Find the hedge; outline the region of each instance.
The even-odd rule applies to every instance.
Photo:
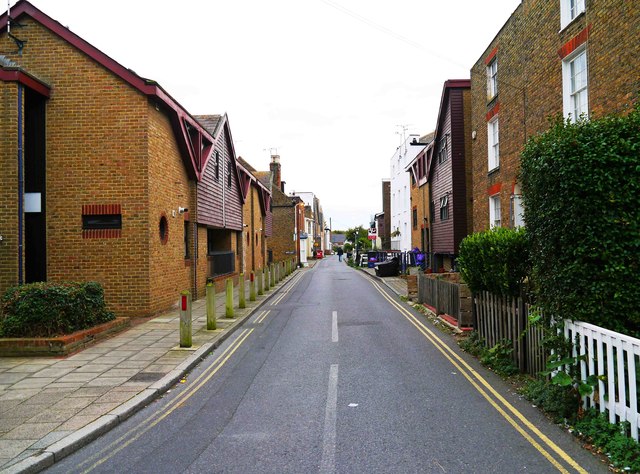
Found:
[[[105,308],[103,288],[99,283],[93,282],[80,283],[76,282],[52,283],[38,282],[9,288],[2,297],[1,304],[2,312],[0,318],[0,337],[52,337],[71,333],[113,320],[116,316]]]
[[[499,227],[486,231],[472,234],[464,238],[460,245],[457,263],[463,278],[473,292],[486,291],[505,296],[519,296],[522,290],[522,286],[530,272],[530,264],[527,234],[524,228],[512,229]]]
[[[592,121],[579,120],[576,124],[557,118],[548,131],[528,141],[522,154],[521,174],[526,226],[531,238],[533,271],[539,305],[548,316],[586,321],[610,329],[637,335],[640,328],[640,163],[640,107],[636,106],[627,116],[611,116]]]

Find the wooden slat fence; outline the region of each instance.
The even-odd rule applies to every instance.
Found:
[[[438,314],[446,314],[458,319],[460,315],[460,305],[459,284],[437,279],[420,276],[418,279],[418,302],[435,308]]]
[[[588,376],[593,375],[604,376],[604,380],[599,380],[597,389],[590,395],[583,398],[586,407],[594,407],[603,413],[608,412],[609,422],[614,423],[621,421],[628,421],[631,428],[631,435],[635,440],[639,439],[640,414],[638,412],[638,387],[637,372],[640,361],[640,339],[627,336],[587,323],[565,320],[564,325],[565,337],[574,342],[574,356],[587,354],[587,360],[580,363],[581,379],[586,380]]]
[[[506,298],[486,292],[482,292],[474,296],[475,328],[479,334],[484,340],[487,347],[492,347],[507,340],[511,341],[513,350],[512,354],[514,362],[522,373],[535,374],[545,369],[546,357],[542,346],[543,332],[542,328],[529,325],[528,320],[529,306],[520,298]]]

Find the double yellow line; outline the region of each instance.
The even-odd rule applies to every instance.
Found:
[[[181,406],[207,383],[225,364],[250,335],[254,332],[255,328],[243,329],[233,343],[228,346],[190,385],[186,390],[178,395],[172,400],[160,411],[154,413],[96,454],[86,459],[77,466],[82,472],[89,472],[107,461],[135,441],[170,415]],[[282,301],[302,277],[303,273],[298,273],[284,286],[271,304],[276,305]],[[255,324],[262,324],[272,310],[262,310],[256,318]]]
[[[578,472],[584,474],[588,473],[577,462],[543,433],[499,393],[479,374],[452,349],[447,345],[432,331],[406,308],[388,295],[378,282],[372,281],[373,285],[383,297],[407,319],[417,330],[439,350],[442,354],[497,411],[535,448],[554,466],[562,473],[570,473],[549,451],[554,452],[558,458]],[[538,441],[529,432],[537,437]]]

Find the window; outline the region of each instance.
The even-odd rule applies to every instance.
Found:
[[[121,214],[101,214],[97,215],[82,215],[82,226],[83,230],[98,229],[122,229],[122,218]]]
[[[524,211],[522,203],[522,196],[519,194],[513,194],[512,197],[512,221],[513,227],[524,227],[525,224],[524,219]]]
[[[189,247],[190,249],[189,240],[189,222],[185,220],[184,225],[184,256],[185,260],[190,258],[190,254]]]
[[[489,197],[489,204],[490,224],[490,228],[499,227],[501,226],[501,215],[500,196],[499,194]]]
[[[417,215],[417,207],[413,207],[412,212],[412,225],[413,229],[417,229],[418,216]]]
[[[561,29],[565,28],[571,22],[582,13],[585,11],[585,0],[560,0],[561,12]]]
[[[494,58],[487,66],[487,98],[490,102],[498,93],[498,86],[497,79],[498,65],[497,58]]]
[[[446,161],[448,157],[448,138],[449,134],[445,134],[445,136],[439,141],[438,146],[438,163],[442,163]]]
[[[563,91],[564,113],[565,117],[575,121],[582,115],[588,116],[588,74],[586,48],[582,47],[564,60],[562,65],[563,71]]]
[[[158,227],[160,240],[163,245],[167,243],[168,241],[168,232],[169,234],[168,221],[166,215],[162,214],[160,218],[159,225],[159,229]]]
[[[490,171],[499,167],[499,124],[498,117],[496,116],[487,124],[488,130],[488,167],[489,171]]]
[[[227,171],[226,169],[227,175],[227,186],[230,188],[232,185],[232,179],[231,162],[229,159],[227,162]]]
[[[440,198],[440,219],[443,220],[448,220],[449,218],[448,205],[448,195],[446,195]]]
[[[217,180],[219,179],[220,169],[220,158],[219,153],[217,150],[215,153],[214,171],[215,179]]]

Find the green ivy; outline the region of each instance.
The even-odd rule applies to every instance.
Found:
[[[531,258],[538,302],[547,318],[569,318],[587,322],[636,336],[640,330],[640,311],[637,303],[640,299],[640,105],[625,116],[611,116],[596,120],[571,123],[560,118],[553,120],[548,131],[529,140],[522,155],[521,177],[527,230],[531,241]]]
[[[102,286],[95,282],[79,283],[75,282],[53,283],[38,282],[9,288],[1,298],[2,312],[0,318],[0,337],[51,337],[70,333],[97,325],[115,319],[114,314],[105,308],[104,295]]]
[[[457,261],[462,277],[473,292],[488,291],[495,294],[507,296],[517,296],[521,294],[522,285],[530,272],[529,246],[527,234],[524,228],[513,229],[499,227],[491,230],[472,234],[464,238],[460,245],[459,254]]]

